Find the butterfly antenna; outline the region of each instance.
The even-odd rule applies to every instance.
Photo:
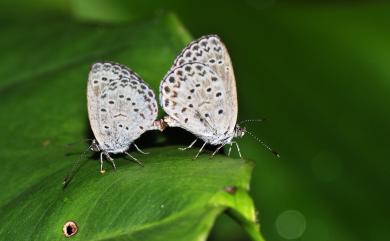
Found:
[[[260,119],[254,119],[244,120],[239,123],[239,125],[244,124],[242,123],[253,122],[263,122],[267,120],[264,118]]]
[[[260,139],[252,133],[250,131],[246,130],[245,129],[245,133],[247,133],[260,143],[268,150],[272,153],[277,157],[280,158],[280,157],[279,153],[274,150],[266,144]]]
[[[81,164],[81,161],[85,159],[86,155],[86,154],[90,149],[92,145],[91,145],[81,154],[80,158],[75,161],[72,167],[68,173],[64,178],[63,183],[63,187],[65,188],[69,183],[72,178],[77,170],[78,170]]]

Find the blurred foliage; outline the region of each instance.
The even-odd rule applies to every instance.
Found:
[[[265,117],[269,120],[262,124],[249,127],[267,143],[278,150],[283,157],[276,159],[248,136],[240,141],[245,157],[256,160],[252,189],[256,205],[259,209],[265,235],[269,240],[284,240],[288,239],[328,241],[383,240],[388,238],[389,194],[390,165],[387,160],[390,113],[387,105],[389,101],[390,57],[390,6],[384,1],[301,1],[296,2],[271,0],[221,1],[157,1],[149,2],[137,0],[130,1],[118,0],[111,1],[111,7],[98,8],[103,1],[82,0],[66,5],[72,15],[85,21],[120,22],[139,20],[166,11],[173,11],[195,37],[210,33],[219,34],[227,45],[233,60],[238,88],[240,120]],[[226,221],[220,221],[211,238],[217,240],[238,240],[242,238],[237,228]],[[117,15],[115,9],[121,11]]]

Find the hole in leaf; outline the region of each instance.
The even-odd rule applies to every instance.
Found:
[[[64,225],[63,230],[63,232],[66,237],[70,237],[76,234],[78,230],[78,228],[75,222],[71,221],[69,221]]]

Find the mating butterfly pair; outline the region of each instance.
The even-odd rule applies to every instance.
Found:
[[[89,76],[87,89],[89,118],[92,130],[96,139],[92,141],[91,150],[100,152],[101,170],[103,174],[103,155],[116,166],[109,154],[124,153],[137,162],[139,161],[127,152],[130,146],[134,145],[137,150],[143,153],[134,142],[140,135],[149,130],[163,130],[166,126],[175,127],[180,127],[189,131],[198,137],[190,145],[182,150],[192,147],[199,138],[205,142],[195,157],[196,159],[206,144],[219,145],[213,155],[226,144],[230,144],[229,155],[232,144],[236,145],[241,158],[241,154],[237,143],[233,141],[233,137],[242,137],[247,131],[236,124],[238,112],[236,86],[232,64],[227,49],[218,36],[209,34],[190,43],[175,60],[173,65],[160,84],[160,104],[168,115],[162,120],[157,120],[158,108],[154,92],[149,87],[137,74],[130,69],[122,65],[108,62],[96,63],[92,66]]]

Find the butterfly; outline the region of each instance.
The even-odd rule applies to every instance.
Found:
[[[228,156],[230,155],[232,144],[236,145],[239,155],[242,158],[238,143],[233,139],[243,137],[245,133],[251,133],[237,123],[237,118],[238,110],[236,84],[232,63],[229,54],[225,45],[217,35],[207,35],[193,41],[185,47],[175,60],[172,67],[160,83],[160,104],[168,116],[164,117],[165,123],[171,127],[180,127],[194,134],[197,138],[187,148],[180,148],[183,150],[190,148],[200,139],[204,141],[202,146],[194,158],[195,160],[202,151],[206,144],[218,145],[211,158],[224,146],[228,144],[230,145]],[[272,150],[262,142],[269,150]]]
[[[135,161],[142,165],[143,164],[127,152],[127,151],[132,144],[141,153],[146,154],[133,142],[145,132],[151,130],[162,130],[161,122],[156,121],[158,110],[157,102],[153,90],[133,71],[129,68],[118,63],[106,62],[99,62],[93,64],[89,73],[87,88],[87,97],[88,115],[92,131],[95,137],[89,149],[96,152],[100,152],[100,169],[101,173],[105,172],[103,168],[103,156],[107,158],[112,164],[116,168],[114,161],[110,154],[124,153]]]

